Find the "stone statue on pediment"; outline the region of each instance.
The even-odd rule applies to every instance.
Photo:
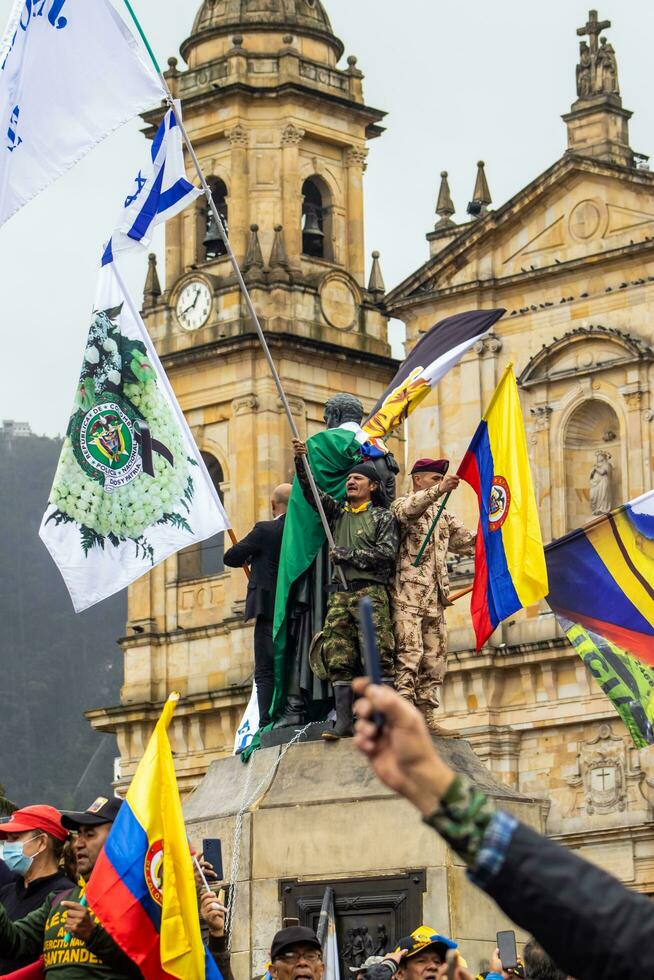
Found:
[[[580,61],[576,68],[577,88],[577,93],[579,98],[587,98],[591,96],[593,88],[592,65],[591,53],[586,41],[580,41]]]
[[[619,94],[618,72],[615,51],[612,45],[605,37],[600,37],[600,47],[596,59],[596,88],[598,93],[605,94]]]

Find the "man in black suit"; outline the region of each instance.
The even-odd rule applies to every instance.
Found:
[[[251,565],[251,573],[246,599],[245,620],[255,619],[254,642],[254,676],[256,685],[261,727],[270,723],[269,711],[274,691],[274,658],[272,634],[277,576],[285,516],[291,491],[291,484],[281,484],[274,491],[270,502],[274,520],[258,522],[246,537],[228,550],[224,556],[224,564],[230,567],[239,567],[247,563]]]

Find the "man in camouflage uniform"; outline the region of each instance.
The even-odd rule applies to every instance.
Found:
[[[417,568],[413,564],[441,503],[438,499],[459,485],[458,476],[447,476],[449,460],[419,459],[411,470],[413,492],[397,499],[390,507],[400,527],[400,546],[394,577],[389,587],[396,644],[396,669],[395,688],[404,697],[419,707],[433,733],[448,734],[437,724],[436,711],[440,704],[440,693],[447,664],[447,634],[444,611],[450,591],[447,563],[447,553],[470,555],[474,553],[476,535],[469,532],[457,518],[444,510]]]
[[[387,585],[394,572],[399,540],[397,524],[390,511],[379,503],[380,480],[377,471],[369,460],[353,466],[346,478],[346,501],[340,501],[320,491],[320,498],[336,544],[330,554],[331,561],[343,571],[348,588],[344,591],[337,569],[333,580],[338,590],[330,595],[323,633],[323,656],[334,691],[337,719],[333,730],[324,733],[322,738],[335,739],[352,734],[352,716],[353,696],[351,682],[359,672],[361,645],[359,629],[358,605],[361,598],[367,595],[371,600],[382,674],[385,679],[392,683],[394,672],[394,640]],[[306,445],[297,438],[293,442],[298,480],[307,501],[316,506],[301,458],[306,453]]]

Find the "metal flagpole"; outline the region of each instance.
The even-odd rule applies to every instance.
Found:
[[[150,45],[129,0],[124,0],[126,6],[146,47],[159,76],[162,85],[167,93],[167,103],[172,110],[207,200],[210,209],[232,266],[273,378],[279,396],[285,411],[293,437],[299,440],[300,436],[278,373],[251,298],[219,213],[214,202],[210,186],[207,182],[198,159],[170,90]],[[308,459],[305,454],[302,460],[316,506],[330,549],[334,548],[335,544]],[[343,588],[347,591],[347,583],[342,568],[336,566]]]

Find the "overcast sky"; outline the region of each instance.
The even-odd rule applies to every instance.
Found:
[[[560,118],[575,98],[576,28],[587,20],[587,5],[566,0],[494,0],[449,0],[324,0],[336,32],[344,41],[346,53],[358,55],[368,103],[388,112],[386,134],[371,143],[366,184],[366,249],[380,249],[386,286],[393,287],[428,257],[425,235],[432,227],[440,170],[447,169],[458,220],[462,220],[473,189],[477,159],[484,159],[494,206],[498,206],[557,159],[565,149],[565,127]],[[108,236],[127,185],[144,158],[144,142],[137,119],[88,155],[85,160],[0,228],[0,263],[2,291],[0,378],[0,418],[29,421],[36,432],[50,435],[65,431],[94,293],[99,245]],[[654,154],[654,102],[650,91],[654,6],[650,0],[615,0],[598,14],[614,21],[609,36],[617,52],[624,105],[635,112],[631,125],[631,146],[637,151]],[[132,0],[162,64],[188,34],[200,0]],[[130,262],[127,276],[137,298],[141,296],[147,261],[140,256]],[[0,22],[5,23],[13,0],[0,0]]]

